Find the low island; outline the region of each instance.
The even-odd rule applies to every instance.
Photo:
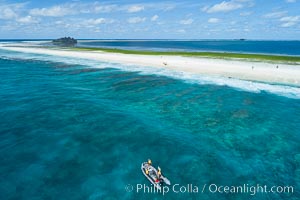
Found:
[[[52,40],[52,44],[55,45],[60,46],[71,47],[76,45],[77,44],[77,40],[73,38],[69,37],[65,37],[61,38]]]
[[[296,56],[275,55],[255,54],[248,54],[225,52],[168,52],[150,51],[130,50],[118,49],[96,48],[73,46],[78,42],[72,38],[61,38],[53,42],[60,45],[52,46],[47,46],[43,45],[37,46],[22,45],[17,43],[11,44],[2,44],[0,48],[8,50],[30,53],[67,57],[76,59],[78,58],[122,64],[155,68],[171,70],[182,73],[239,79],[243,80],[263,82],[267,83],[300,86],[300,57]]]

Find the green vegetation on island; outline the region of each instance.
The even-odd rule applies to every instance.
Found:
[[[292,63],[296,63],[300,62],[300,57],[298,56],[273,55],[259,54],[234,53],[222,52],[194,52],[174,51],[170,52],[158,51],[133,50],[117,49],[108,48],[84,47],[74,47],[73,50],[88,51],[100,51],[112,53],[132,54],[139,55],[156,55],[181,56],[202,57],[210,58],[223,59],[241,59],[245,60],[245,59],[257,61],[271,61]]]
[[[76,45],[77,44],[77,40],[73,38],[69,37],[65,37],[61,38],[52,40],[53,45],[68,47],[71,47]]]

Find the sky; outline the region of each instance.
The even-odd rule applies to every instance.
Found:
[[[38,0],[21,1],[17,0],[0,0],[0,39],[48,39],[69,36],[81,39],[240,39],[279,40],[300,40],[300,0],[196,0],[174,1],[155,0],[141,1],[96,1],[90,0],[86,1],[74,0],[50,0],[46,1]]]

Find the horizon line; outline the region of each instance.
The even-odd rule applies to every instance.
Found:
[[[181,38],[175,39],[167,39],[169,38],[163,39],[159,39],[155,38],[149,39],[141,39],[123,38],[74,38],[73,36],[74,39],[79,40],[137,40],[135,41],[142,40],[147,41],[147,40],[151,41],[152,40],[159,40],[163,41],[167,40],[174,41],[191,41],[210,40],[229,40],[248,41],[300,41],[300,39],[252,39],[242,38],[222,39],[218,38],[212,39],[190,39],[185,39]],[[0,40],[21,40],[25,41],[38,40],[49,40],[58,39],[56,38],[16,38],[0,38]]]

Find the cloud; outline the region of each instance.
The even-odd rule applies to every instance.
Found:
[[[115,21],[111,19],[100,18],[96,18],[98,19],[89,19],[84,22],[87,24],[94,25],[105,24],[112,23]]]
[[[23,8],[25,4],[23,3],[15,3],[17,4],[12,4],[0,5],[0,19],[4,19],[6,20],[13,19],[18,17],[18,14],[22,8]]]
[[[88,11],[90,13],[107,13],[115,11],[116,12],[121,12],[119,11],[130,13],[135,13],[140,12],[147,9],[145,8],[148,8],[154,10],[167,11],[171,10],[175,8],[177,4],[175,3],[167,3],[163,2],[159,3],[153,3],[133,4],[126,4],[126,3],[122,5],[114,4],[108,4],[104,5],[99,3],[100,2],[96,2],[92,4],[86,3],[81,3],[81,7],[84,7],[86,11]]]
[[[145,9],[145,7],[141,5],[131,5],[133,6],[129,6],[127,10],[127,12],[132,13],[140,12],[141,11]]]
[[[78,1],[74,1],[70,3],[59,4],[49,7],[38,8],[34,8],[29,11],[30,16],[56,17],[61,17],[70,15],[83,14],[94,14],[103,13],[120,12],[135,13],[140,12],[146,9],[146,8],[150,8],[154,10],[161,10],[165,11],[170,9],[175,8],[175,4],[165,3],[155,3],[133,4],[135,5],[129,4],[106,4],[97,2],[89,3],[85,3]]]
[[[211,18],[207,20],[209,21],[207,22],[212,23],[218,23],[220,20],[217,18]]]
[[[295,0],[286,0],[287,3],[295,3],[297,1]]]
[[[101,4],[98,2],[90,3],[86,3],[74,2],[72,3],[68,3],[57,5],[55,5],[51,7],[38,8],[34,8],[29,11],[30,14],[35,16],[54,17],[60,17],[69,15],[82,14],[90,14],[105,13],[109,13],[115,11],[127,10],[127,7],[121,8],[120,6],[113,4]]]
[[[102,13],[109,13],[116,9],[118,7],[115,5],[96,5],[91,11],[90,8],[85,9],[89,12]]]
[[[186,33],[185,29],[180,29],[176,31],[179,33]]]
[[[110,24],[115,22],[115,20],[114,19],[102,18],[87,18],[89,19],[83,18],[65,18],[62,20],[58,20],[53,22],[53,24],[55,27],[59,27],[59,29],[64,28],[62,29],[75,30],[81,29],[85,31],[95,31],[96,29],[100,30],[100,26],[104,24]]]
[[[231,32],[235,32],[239,29],[233,28],[229,29],[228,29],[225,31]]]
[[[60,20],[58,21],[53,22],[57,25],[61,25],[65,23],[64,22]]]
[[[101,29],[97,28],[93,31],[96,33],[100,33],[101,31]]]
[[[280,25],[282,26],[280,27],[290,27],[296,25],[300,20],[300,16],[288,16],[286,17],[282,17],[279,21],[284,23]]]
[[[252,12],[242,12],[241,11],[240,16],[248,16],[252,14]]]
[[[155,21],[160,17],[157,15],[155,15],[151,17],[151,21]]]
[[[21,15],[24,11],[25,5],[25,3],[18,3],[14,4],[0,5],[0,19],[11,20],[12,20],[19,23],[20,24],[27,24],[38,23],[39,21],[39,20],[29,15],[25,16],[21,16]]]
[[[203,12],[207,12],[210,7],[211,6],[205,6],[201,8],[202,13]]]
[[[243,5],[238,3],[236,3],[232,1],[223,1],[222,3],[216,4],[215,5],[211,7],[206,10],[207,14],[208,13],[225,12],[227,12],[238,9],[243,7]]]
[[[9,8],[3,8],[2,10],[1,8],[0,15],[0,19],[11,19],[17,17],[17,14],[13,9]]]
[[[131,18],[130,18],[126,21],[129,23],[134,24],[143,22],[147,19],[145,18],[137,17],[133,17]]]
[[[63,16],[76,14],[76,13],[75,9],[71,8],[74,6],[68,6],[58,5],[60,6],[55,6],[48,8],[37,8],[31,9],[29,13],[32,15],[36,16],[40,16],[57,17],[61,17]]]
[[[203,7],[202,10],[203,11],[209,13],[226,12],[228,12],[239,9],[244,7],[243,3],[249,1],[233,0],[231,1],[224,1],[218,4],[216,4],[210,7],[208,6]]]
[[[194,20],[192,19],[188,19],[184,20],[181,20],[179,23],[183,25],[188,25],[192,24]]]
[[[16,21],[20,23],[27,24],[38,23],[39,21],[39,20],[32,17],[33,16],[27,15],[29,16],[22,17],[17,19]]]
[[[263,16],[266,18],[278,18],[282,17],[286,14],[288,13],[285,11],[277,11],[279,12],[274,12],[268,13]]]
[[[176,8],[176,5],[166,5],[162,7],[162,10],[165,11],[170,11]]]

